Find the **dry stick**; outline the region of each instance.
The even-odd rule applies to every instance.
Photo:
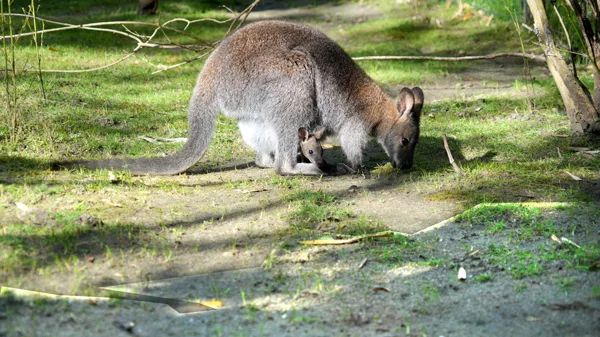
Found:
[[[453,157],[449,147],[446,135],[443,135],[443,140],[444,146],[446,150],[449,160],[450,163],[453,167],[456,173],[458,173],[462,175],[466,175],[466,174],[456,163]]]
[[[138,25],[149,26],[171,31],[175,32],[195,40],[210,47],[215,47],[212,43],[205,41],[198,37],[181,30],[162,25],[159,23],[151,23],[135,21],[122,21],[100,22],[76,25],[65,23],[46,20],[38,17],[37,19],[61,25],[63,25],[63,27],[52,28],[43,30],[36,33],[44,33],[76,29],[97,30],[101,30],[98,28],[93,28],[98,26],[121,25]],[[33,35],[31,31],[30,33],[23,33],[6,36],[0,36],[0,39],[28,36]],[[116,30],[112,30],[110,31],[124,35],[130,35],[124,32]],[[9,16],[21,16],[30,17],[29,15],[17,14],[12,14]]]
[[[353,57],[353,60],[359,61],[364,60],[419,60],[442,61],[466,61],[470,60],[493,59],[503,57],[522,57],[539,61],[545,62],[545,58],[543,55],[539,55],[527,53],[513,52],[508,53],[500,53],[484,55],[472,56],[450,57],[428,56],[373,56],[357,57]]]
[[[165,71],[184,65],[195,61],[204,57],[210,53],[211,52],[206,52],[192,59],[167,67],[155,71],[150,74],[156,74]]]
[[[44,87],[43,73],[41,67],[42,60],[40,52],[41,47],[38,43],[37,27],[36,12],[34,1],[35,0],[31,0],[31,10],[33,18],[32,22],[33,26],[34,33],[33,37],[34,41],[38,64],[38,74],[40,82],[43,99],[45,102],[46,98],[45,85]]]
[[[220,20],[209,18],[193,20],[189,20],[182,18],[178,18],[170,20],[162,24],[150,24],[142,22],[123,21],[121,22],[105,22],[80,25],[74,25],[56,21],[48,20],[33,16],[33,19],[64,26],[59,28],[43,30],[41,32],[48,32],[78,28],[87,30],[104,31],[119,34],[128,37],[137,41],[137,47],[130,53],[124,56],[118,60],[102,66],[80,70],[46,70],[38,69],[37,72],[68,73],[79,73],[96,71],[110,67],[122,62],[135,54],[141,47],[168,48],[175,48],[192,49],[184,45],[170,44],[166,45],[157,43],[149,43],[155,36],[158,31],[170,30],[192,38],[205,44],[196,51],[201,51],[210,48],[212,49],[220,40],[213,43],[207,42],[180,30],[167,27],[168,24],[181,21],[186,22],[186,26],[184,30],[188,28],[190,24],[203,21],[209,21],[222,24],[232,21],[225,35],[229,35],[234,25],[239,21],[236,29],[245,22],[250,13],[261,0],[255,0],[252,4],[239,14],[233,18],[225,20]],[[150,25],[156,27],[151,36],[144,36],[135,33],[128,29],[124,24],[133,24]],[[196,57],[175,65],[151,73],[154,74],[190,63],[205,57],[210,52],[206,52]],[[112,25],[120,23],[127,32],[106,28],[91,28],[100,25]],[[15,16],[22,16],[29,18],[29,14],[15,14]],[[33,33],[26,33],[24,34],[18,34],[18,37],[30,35]],[[0,36],[3,41],[8,37],[12,37],[12,33],[10,36]],[[143,42],[141,38],[147,38],[147,42]],[[32,70],[23,69],[26,72]],[[232,13],[234,12],[227,8]]]

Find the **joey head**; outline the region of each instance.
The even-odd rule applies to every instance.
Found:
[[[300,148],[302,156],[318,168],[324,173],[331,174],[337,173],[336,167],[327,163],[324,159],[322,146],[320,142],[326,135],[326,129],[322,128],[312,134],[303,127],[298,129],[298,136],[300,140]]]
[[[420,113],[423,105],[423,92],[418,88],[403,88],[396,102],[389,97],[352,59],[341,47],[318,30],[302,24],[280,21],[259,21],[244,26],[221,41],[209,57],[198,77],[190,99],[188,114],[188,139],[181,150],[165,157],[128,159],[84,160],[57,163],[62,166],[95,168],[126,169],[137,175],[150,174],[165,175],[181,173],[201,159],[212,139],[219,111],[237,121],[243,140],[256,151],[257,166],[274,168],[279,174],[295,174],[318,175],[323,173],[316,163],[297,163],[298,128],[308,125],[319,125],[338,138],[349,165],[355,170],[361,167],[364,149],[370,137],[376,138],[388,155],[395,167],[406,169],[413,165],[413,155],[419,136]]]

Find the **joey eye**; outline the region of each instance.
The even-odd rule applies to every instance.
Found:
[[[404,144],[404,146],[408,145],[409,141],[406,137],[402,137],[401,142],[403,146]]]
[[[311,156],[313,154],[313,150],[310,150],[308,151]]]

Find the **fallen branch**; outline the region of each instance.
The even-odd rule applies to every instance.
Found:
[[[385,232],[381,233],[366,235],[359,236],[346,239],[326,239],[310,240],[302,241],[299,243],[310,245],[340,245],[356,243],[362,240],[374,238],[379,238],[392,237],[396,234],[393,232]]]
[[[452,165],[456,173],[463,175],[463,176],[467,174],[456,164],[456,163],[454,159],[450,150],[446,135],[443,135],[443,140],[444,146],[446,150],[449,160],[450,164]]]
[[[186,32],[187,28],[192,24],[205,21],[215,22],[220,24],[231,23],[223,37],[224,38],[240,27],[260,0],[256,0],[241,12],[226,20],[219,20],[211,18],[206,18],[194,20],[189,20],[182,18],[178,18],[167,21],[163,23],[153,23],[134,21],[119,21],[101,22],[82,24],[73,24],[45,19],[27,14],[10,13],[2,15],[11,16],[22,17],[27,20],[31,19],[45,23],[58,25],[62,27],[43,29],[38,31],[16,34],[12,34],[0,36],[1,41],[39,34],[76,29],[90,30],[104,32],[121,35],[134,40],[137,45],[131,52],[123,56],[118,60],[105,65],[92,68],[75,70],[35,69],[22,69],[21,72],[62,73],[75,73],[90,72],[108,68],[122,62],[132,56],[142,48],[185,49],[196,52],[200,52],[210,49],[202,54],[191,59],[172,66],[162,68],[157,71],[153,72],[153,74],[184,65],[198,60],[203,58],[222,41],[222,39],[212,42],[207,41]],[[163,31],[170,31],[192,39],[199,43],[199,45],[183,45],[172,43]],[[135,25],[155,27],[153,33],[147,36],[136,33],[129,29],[127,25]],[[164,43],[152,42],[159,31],[163,32],[169,43]],[[175,28],[169,27],[169,25],[178,22],[183,22],[186,24],[183,30]],[[126,31],[110,28],[99,28],[105,26],[114,26],[119,24]],[[233,14],[232,10],[224,6],[223,7]],[[0,71],[11,71],[8,69],[0,69]]]
[[[159,144],[160,143],[185,143],[187,140],[187,138],[171,138],[155,137],[139,136],[138,138],[142,139],[151,143]]]
[[[513,52],[508,53],[500,53],[484,55],[472,56],[449,57],[435,56],[373,56],[357,57],[353,57],[353,60],[359,61],[366,60],[418,60],[441,61],[465,61],[474,60],[493,59],[503,57],[521,57],[543,62],[545,62],[545,57],[541,55],[527,53]]]

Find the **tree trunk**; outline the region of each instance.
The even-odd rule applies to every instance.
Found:
[[[592,68],[592,72],[594,79],[594,91],[593,98],[594,104],[598,112],[600,112],[600,27],[600,0],[592,1],[589,2],[591,18],[591,23],[587,16],[586,1],[566,0],[569,5],[574,12],[577,18],[591,61],[595,63],[596,66]]]
[[[599,118],[599,112],[590,93],[587,89],[568,67],[566,62],[557,48],[553,38],[552,32],[548,24],[548,19],[543,4],[543,0],[527,0],[535,25],[537,35],[544,52],[549,69],[559,90],[564,103],[567,115],[571,124],[571,128],[574,133],[580,134],[594,132],[600,132],[600,123],[596,123]],[[600,81],[596,72],[595,75],[595,95],[598,94]]]

